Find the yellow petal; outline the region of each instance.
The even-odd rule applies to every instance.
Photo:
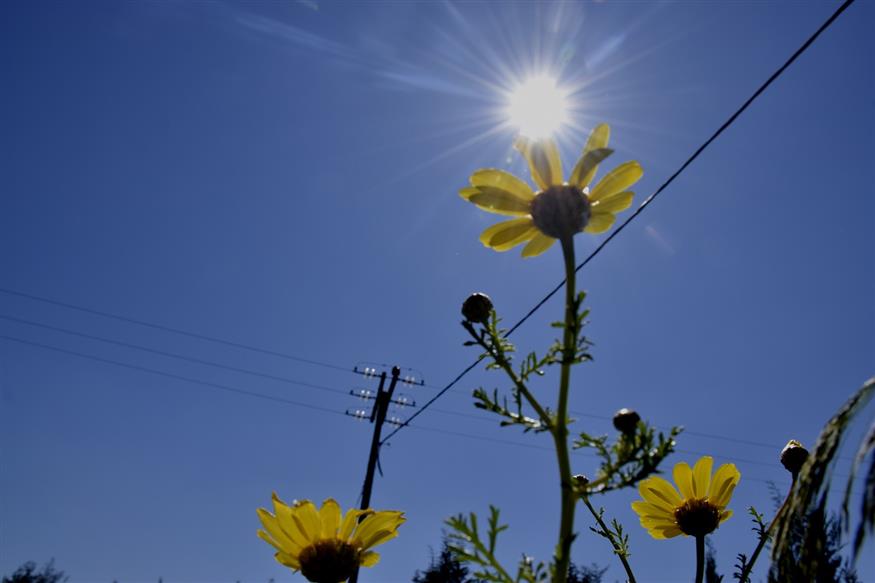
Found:
[[[683,534],[678,526],[668,526],[666,527],[653,527],[647,529],[652,538],[659,540],[663,540]]]
[[[610,126],[606,123],[602,123],[595,127],[590,134],[585,147],[585,151],[592,150],[598,148],[603,148],[608,146],[610,134]]]
[[[359,518],[363,516],[368,516],[373,514],[374,510],[349,509],[345,515],[340,530],[338,534],[338,538],[345,541],[349,540],[359,523]]]
[[[473,187],[489,187],[507,191],[523,201],[530,202],[534,197],[534,193],[527,183],[514,175],[505,171],[498,169],[489,168],[477,170],[470,178],[470,182]]]
[[[640,523],[644,526],[648,528],[660,526],[668,526],[677,525],[676,519],[673,517],[669,517],[665,516],[661,517],[648,517],[642,516],[640,519]]]
[[[656,539],[657,540],[662,540],[666,538],[666,537],[662,535],[662,531],[661,530],[653,529],[647,529],[648,534],[650,534],[652,538]]]
[[[354,544],[364,549],[370,548],[397,536],[397,528],[406,520],[401,512],[393,511],[379,511],[369,516],[359,524],[354,536]]]
[[[292,509],[292,519],[305,539],[310,543],[315,543],[321,538],[321,524],[318,511],[313,503],[309,500],[305,500],[297,503]]]
[[[644,501],[636,501],[631,504],[633,509],[639,516],[642,520],[646,518],[663,518],[669,520],[674,520],[674,514],[666,509]]]
[[[285,566],[289,567],[295,570],[300,570],[300,563],[297,557],[290,554],[280,551],[275,554],[275,560],[281,564]]]
[[[642,520],[640,525],[649,530],[664,530],[670,528],[677,528],[677,522],[673,521],[665,520]]]
[[[695,498],[695,491],[693,487],[693,477],[692,470],[687,462],[680,462],[674,466],[673,473],[673,479],[683,499]]]
[[[366,567],[371,567],[375,565],[379,562],[380,558],[379,554],[373,551],[369,551],[364,553],[360,556],[360,565]]]
[[[258,529],[257,532],[257,536],[272,546],[277,550],[282,550],[282,546],[275,540],[264,530]]]
[[[615,215],[611,213],[607,213],[597,212],[594,208],[587,224],[582,231],[589,233],[596,234],[602,233],[610,229],[616,219]]]
[[[303,547],[308,545],[309,541],[300,530],[294,520],[292,514],[292,509],[287,505],[274,493],[272,498],[277,524],[284,534],[298,547]]]
[[[328,498],[323,503],[319,512],[319,516],[321,523],[321,538],[334,538],[336,535],[340,526],[341,518],[341,510],[339,505],[333,498]]]
[[[470,195],[467,200],[473,203],[483,210],[494,213],[515,216],[525,216],[530,214],[531,210],[531,203],[521,199],[511,192],[493,187],[484,186],[482,187],[477,187],[478,192]]]
[[[265,531],[259,530],[259,535],[262,539],[271,544],[278,550],[284,550],[288,552],[292,552],[300,549],[300,545],[296,544],[281,527],[276,517],[272,515],[263,508],[258,508],[257,513]],[[269,539],[264,537],[269,534]],[[261,536],[263,532],[265,536]]]
[[[693,469],[693,488],[696,498],[705,498],[708,494],[710,486],[712,468],[714,459],[710,456],[704,456],[698,460]]]
[[[589,197],[592,202],[599,200],[603,198],[623,191],[640,179],[643,174],[643,170],[637,161],[629,161],[620,165],[604,176],[592,190]]]
[[[527,258],[536,256],[541,254],[548,250],[557,240],[538,231],[522,251],[522,256]]]
[[[480,236],[480,240],[483,245],[494,249],[497,251],[505,251],[517,245],[534,237],[538,232],[529,216],[524,218],[514,219],[496,224],[484,230]]]
[[[586,158],[592,153],[600,149],[607,149],[610,133],[610,127],[606,124],[600,124],[594,128],[588,138],[581,156],[569,181],[569,183],[578,185],[581,189],[589,184],[597,171],[597,165],[601,160],[595,161],[595,164],[583,168]]]
[[[575,166],[569,179],[569,183],[577,186],[582,189],[588,185],[594,176],[599,164],[612,154],[613,150],[609,148],[599,148],[585,152],[578,161]]]
[[[369,549],[384,543],[398,536],[398,530],[378,530],[380,531],[371,532],[365,537],[357,537],[359,547],[363,549]]]
[[[592,207],[593,212],[604,213],[616,213],[625,210],[630,207],[635,193],[629,191],[625,191],[601,198],[593,204]]]
[[[665,539],[672,538],[682,534],[681,529],[675,525],[675,526],[659,529],[662,538]]]
[[[406,521],[406,519],[403,512],[399,511],[382,510],[384,511],[376,511],[369,515],[366,519],[361,522],[362,526],[369,526],[378,529],[396,527]]]
[[[727,510],[722,511],[720,515],[720,523],[722,523],[733,515],[733,511],[729,509],[725,509]]]
[[[709,500],[716,506],[723,508],[729,503],[733,492],[740,479],[740,473],[737,469],[734,464],[722,464],[715,473],[712,479],[709,492]]]
[[[468,186],[470,187],[465,187],[459,190],[459,196],[465,200],[469,200],[471,196],[479,193],[479,191],[476,187],[472,187]]]
[[[676,507],[678,507],[682,502],[678,493],[670,483],[660,477],[654,476],[643,480],[639,484],[639,493],[644,500],[673,514]]]
[[[545,190],[552,185],[561,185],[563,180],[562,175],[561,159],[555,141],[551,139],[534,140],[521,136],[515,141],[515,146],[524,156],[528,161],[533,180],[541,190]]]

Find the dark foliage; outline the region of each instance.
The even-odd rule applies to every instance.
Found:
[[[867,381],[857,392],[852,395],[824,427],[812,451],[799,473],[792,495],[788,500],[787,510],[776,524],[772,554],[773,563],[783,568],[797,560],[800,553],[800,544],[803,551],[810,548],[808,542],[800,543],[798,535],[794,538],[792,531],[799,528],[796,517],[811,517],[824,510],[837,452],[844,435],[857,416],[875,396],[875,377]],[[859,549],[867,532],[871,532],[875,523],[875,517],[866,514],[867,509],[875,509],[875,470],[867,476],[864,488],[863,512],[854,541],[854,550]],[[875,448],[875,433],[871,433],[864,439],[848,480],[843,508],[843,516],[848,527],[849,512],[848,508],[850,487],[862,462]],[[815,544],[817,540],[811,539],[810,544]]]
[[[790,523],[789,536],[790,553],[781,556],[781,560],[772,565],[769,575],[768,583],[782,583],[790,581],[809,581],[813,583],[859,583],[859,579],[848,561],[842,557],[842,535],[840,521],[836,518],[827,516],[822,508],[817,508],[804,519],[797,518]]]
[[[479,583],[474,579],[468,578],[468,569],[455,559],[449,548],[446,538],[443,542],[441,552],[438,558],[432,556],[428,569],[423,572],[417,571],[412,581],[414,583]]]
[[[597,565],[594,564],[588,567],[571,564],[569,568],[567,583],[601,583],[607,568],[599,569]]]
[[[718,573],[716,559],[716,552],[710,540],[706,540],[705,569],[704,575],[706,583],[721,583],[723,580],[723,576]]]
[[[33,562],[28,562],[21,566],[10,576],[6,576],[2,579],[2,583],[60,583],[68,580],[69,578],[64,576],[63,571],[56,571],[54,567],[54,561],[51,561],[43,567],[42,571],[37,571],[37,565]]]
[[[442,550],[439,557],[432,556],[428,569],[423,572],[417,571],[411,583],[486,583],[479,579],[468,577],[469,571],[463,564],[455,559],[445,538],[442,545]],[[582,566],[570,564],[567,583],[602,583],[607,568],[601,569],[596,565]]]

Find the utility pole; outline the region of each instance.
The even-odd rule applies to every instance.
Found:
[[[379,455],[381,433],[383,424],[386,420],[388,409],[392,401],[392,397],[401,372],[399,367],[393,366],[391,373],[391,378],[388,389],[384,391],[387,374],[384,370],[381,374],[379,387],[371,413],[370,419],[374,424],[374,428],[365,479],[362,491],[361,509],[368,509],[370,502],[375,471]],[[358,567],[349,579],[349,583],[358,583]]]
[[[374,430],[370,450],[366,474],[362,492],[361,509],[367,509],[370,504],[374,475],[379,454],[380,442],[382,427],[385,421],[388,410],[400,373],[400,368],[396,366],[392,368],[392,377],[387,391],[383,390],[387,376],[385,370],[382,374],[371,418],[374,423]],[[349,583],[355,583],[354,578]]]

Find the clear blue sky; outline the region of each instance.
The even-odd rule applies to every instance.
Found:
[[[531,261],[483,249],[476,236],[496,219],[461,201],[455,192],[478,166],[498,166],[524,174],[508,129],[499,129],[502,86],[547,67],[576,88],[578,132],[565,132],[561,149],[571,158],[595,122],[610,122],[618,159],[637,158],[646,169],[636,201],[653,191],[838,5],[834,2],[647,3],[610,1],[580,4],[397,2],[338,3],[306,0],[282,3],[4,2],[0,8],[0,104],[0,287],[349,368],[363,360],[414,367],[439,388],[476,356],[464,346],[458,306],[470,291],[488,291],[506,320],[515,321],[562,278],[559,248]],[[743,509],[750,504],[772,513],[767,481],[789,483],[775,456],[789,437],[811,443],[830,414],[875,371],[875,203],[872,2],[858,2],[655,203],[580,274],[588,292],[596,361],[575,371],[572,405],[582,429],[607,431],[606,417],[620,407],[634,407],[654,423],[686,425],[674,462],[707,453],[738,464],[743,478],[731,506],[737,514],[714,535],[721,570],[754,545]],[[0,574],[28,560],[55,560],[75,582],[254,582],[303,580],[273,562],[271,550],[256,537],[256,507],[268,504],[272,489],[288,499],[336,497],[344,507],[357,503],[372,428],[341,414],[358,404],[344,392],[366,383],[351,373],[210,343],[0,292],[0,314],[317,385],[320,389],[218,369],[0,318],[1,335],[286,399],[314,408],[255,398],[7,340],[0,343]],[[500,378],[477,370],[385,448],[373,505],[406,510],[410,519],[363,583],[401,583],[426,564],[448,515],[499,505],[511,527],[499,547],[510,562],[524,551],[547,560],[554,542],[558,500],[553,457],[545,440],[521,435],[473,409],[470,389],[500,385]],[[602,501],[631,530],[632,562],[643,583],[692,579],[692,540],[652,541],[638,526],[625,491]],[[522,350],[546,346],[562,305],[553,299],[514,336]],[[609,581],[622,575],[603,541],[584,532],[573,550],[576,562],[610,565]],[[576,245],[581,257],[601,239],[582,235]],[[406,391],[420,403],[436,393],[432,386]],[[592,473],[594,459],[578,455],[575,470]]]

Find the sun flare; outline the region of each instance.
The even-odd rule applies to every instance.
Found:
[[[517,87],[511,94],[507,111],[511,124],[519,128],[519,132],[524,136],[535,139],[547,137],[559,129],[561,125],[567,121],[567,111],[566,94],[557,84],[555,79],[548,76],[543,75],[530,78]]]

